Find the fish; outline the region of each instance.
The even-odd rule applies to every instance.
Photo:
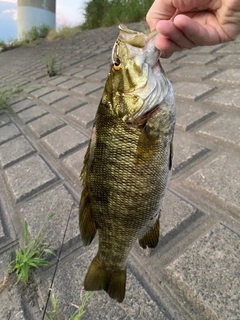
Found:
[[[137,239],[142,248],[155,248],[158,244],[160,232],[160,224],[159,220],[163,198],[166,191],[168,176],[172,166],[173,149],[172,145],[175,123],[175,104],[172,83],[167,79],[160,62],[160,51],[153,45],[158,33],[154,31],[146,35],[141,32],[131,30],[123,25],[119,25],[119,35],[112,49],[111,65],[100,103],[98,107],[88,147],[84,159],[83,168],[81,172],[82,188],[79,210],[79,222],[82,241],[85,246],[90,244],[98,232],[98,250],[90,265],[84,280],[84,288],[88,291],[105,290],[111,298],[121,303],[124,299],[126,287],[126,265],[128,256]]]

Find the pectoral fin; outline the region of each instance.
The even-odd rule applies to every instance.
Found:
[[[160,224],[159,219],[160,215],[159,215],[155,223],[151,229],[145,234],[143,238],[139,240],[139,245],[144,249],[148,248],[147,247],[151,248],[155,248],[157,246],[159,239],[160,228]]]

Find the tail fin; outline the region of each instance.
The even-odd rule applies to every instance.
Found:
[[[104,266],[97,260],[96,256],[91,263],[84,281],[84,286],[85,290],[90,291],[105,290],[109,295],[113,299],[117,300],[118,302],[122,302],[125,296],[126,276],[126,267],[122,270],[106,270]]]

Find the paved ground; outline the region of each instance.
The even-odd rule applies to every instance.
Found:
[[[174,86],[177,103],[177,119],[175,139],[174,167],[169,183],[161,220],[161,241],[157,248],[148,255],[136,245],[129,257],[126,299],[122,304],[114,303],[104,292],[96,293],[90,298],[83,319],[99,319],[120,320],[141,319],[172,320],[205,319],[240,320],[240,117],[240,40],[233,43],[196,49],[176,54],[163,65]],[[27,220],[32,237],[36,234],[49,212],[54,212],[55,216],[44,228],[49,246],[58,253],[62,250],[55,277],[56,258],[52,260],[52,265],[35,273],[27,288],[21,285],[8,284],[0,295],[0,309],[1,319],[42,319],[50,284],[53,278],[53,290],[61,306],[57,319],[68,319],[75,309],[81,302],[83,281],[88,265],[96,250],[96,242],[89,247],[83,247],[79,236],[77,208],[80,196],[81,186],[78,178],[95,114],[109,68],[111,48],[118,34],[117,27],[84,32],[73,38],[40,45],[32,48],[20,48],[0,54],[0,87],[18,83],[25,86],[24,91],[10,102],[13,115],[0,114],[0,276],[2,280],[8,263],[8,253],[11,248],[16,249],[23,239],[23,222]],[[61,70],[60,74],[52,78],[47,77],[43,57],[58,54]],[[139,30],[140,24],[133,27]]]

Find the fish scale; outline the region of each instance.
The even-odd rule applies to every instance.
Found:
[[[159,54],[154,47],[155,34],[146,35],[129,30],[121,25],[119,37],[113,49],[113,54],[117,62],[114,70],[114,59],[105,87],[103,96],[98,108],[90,142],[87,150],[81,175],[83,189],[80,204],[80,232],[84,244],[89,246],[97,231],[99,236],[99,242],[98,251],[89,268],[84,283],[85,290],[105,290],[112,299],[122,302],[125,296],[126,274],[126,266],[127,258],[132,247],[137,239],[143,248],[156,246],[159,238],[159,224],[160,210],[167,183],[168,175],[171,166],[172,152],[172,143],[175,120],[175,110],[172,86],[163,73],[158,58]],[[138,101],[142,101],[141,106],[131,104],[137,91]],[[139,70],[139,87],[135,69]],[[154,81],[149,81],[148,77],[155,77]],[[134,90],[130,87],[131,83],[135,84]],[[156,92],[154,85],[162,92]],[[133,68],[133,64],[138,64],[138,68]],[[133,47],[136,40],[137,50]],[[142,89],[141,83],[147,83]],[[143,48],[138,47],[144,42]],[[134,53],[138,59],[133,59]],[[149,68],[143,67],[147,63]],[[134,79],[129,81],[131,75]],[[124,100],[127,92],[128,98]],[[124,88],[120,83],[125,83]],[[124,81],[127,76],[128,81]]]

